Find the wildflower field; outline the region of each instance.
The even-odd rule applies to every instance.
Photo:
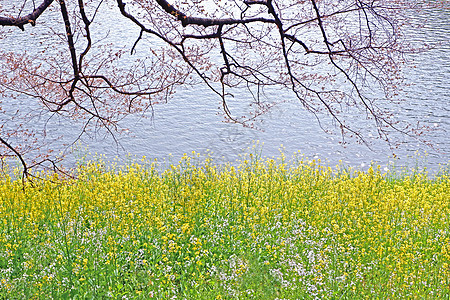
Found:
[[[237,165],[215,165],[211,159],[199,159],[195,155],[165,168],[144,160],[124,167],[106,167],[101,163],[87,163],[76,170],[76,180],[41,174],[45,179],[22,183],[3,174],[0,181],[0,299],[9,299],[273,299],[403,299],[407,298],[448,299],[450,294],[450,179],[445,172],[430,178],[424,173],[384,174],[375,166],[365,172],[342,168],[330,168],[297,156],[288,162],[282,155],[277,159],[262,159],[250,154]]]

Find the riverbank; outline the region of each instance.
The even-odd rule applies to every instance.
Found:
[[[442,299],[450,296],[450,180],[448,174],[442,173],[430,178],[424,173],[385,173],[379,168],[373,167],[364,172],[341,168],[331,168],[300,158],[287,162],[283,156],[277,159],[261,159],[249,154],[238,166],[216,165],[209,159],[202,160],[184,156],[179,163],[171,165],[164,171],[159,171],[157,164],[143,160],[123,168],[106,167],[100,162],[86,163],[77,170],[76,179],[61,178],[54,175],[22,185],[22,181],[3,176],[0,185],[0,297],[9,299],[36,298],[41,299],[56,298],[170,299],[303,299],[360,298],[400,299],[416,297]]]

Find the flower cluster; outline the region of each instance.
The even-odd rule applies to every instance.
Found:
[[[195,153],[162,170],[156,162],[134,163],[122,168],[105,168],[103,163],[87,163],[77,170],[77,179],[63,179],[53,174],[30,185],[3,175],[0,182],[0,298],[81,298],[192,299],[292,299],[315,298],[326,299],[346,297],[393,298],[430,297],[437,299],[449,298],[450,292],[450,180],[444,173],[431,178],[423,173],[399,176],[381,173],[380,168],[372,167],[366,172],[338,167],[333,169],[299,156],[288,162],[283,155],[277,159],[262,159],[252,154],[246,155],[238,165],[215,165],[211,159],[200,160]]]

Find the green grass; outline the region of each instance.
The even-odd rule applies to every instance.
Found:
[[[250,155],[237,166],[216,166],[212,160],[186,157],[161,173],[156,165],[145,161],[122,168],[108,169],[98,163],[87,163],[79,168],[75,180],[50,175],[23,188],[21,180],[14,180],[5,175],[0,179],[0,298],[71,299],[253,299],[402,299],[407,298],[448,299],[450,294],[450,181],[445,172],[432,178],[420,172],[392,176],[372,167],[365,173],[341,168],[333,169],[297,157],[288,163],[284,158],[263,160]]]

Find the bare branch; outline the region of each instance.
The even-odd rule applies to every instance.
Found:
[[[13,152],[14,154],[19,160],[22,165],[24,178],[29,176],[29,169],[21,153],[20,153],[9,143],[1,137],[0,138],[0,143],[1,143]]]
[[[51,5],[54,0],[43,0],[43,2],[38,7],[33,10],[33,12],[25,16],[16,18],[12,17],[1,17],[0,15],[0,25],[5,26],[14,26],[19,27],[23,32],[25,24],[31,24],[33,27],[36,23],[36,21],[41,14]]]
[[[185,27],[189,25],[198,25],[206,27],[212,26],[223,25],[244,24],[257,22],[270,23],[274,23],[274,20],[265,18],[261,18],[237,19],[230,19],[232,18],[224,19],[204,18],[194,17],[188,16],[164,0],[156,0],[157,3],[169,14],[177,18],[182,24]]]

